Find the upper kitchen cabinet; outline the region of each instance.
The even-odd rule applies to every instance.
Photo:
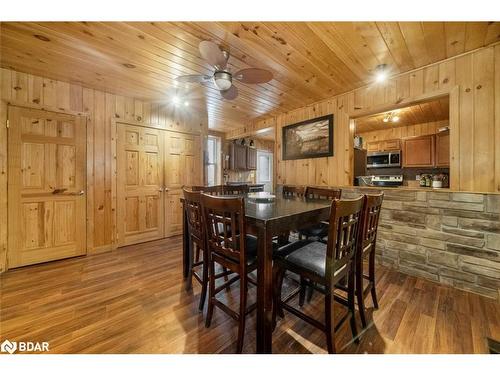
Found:
[[[257,168],[257,149],[256,149],[252,147],[247,147],[246,166],[248,170],[256,170]]]
[[[403,167],[433,167],[435,164],[435,139],[434,135],[424,135],[426,136],[413,137],[405,139],[403,143]]]
[[[450,136],[449,131],[436,134],[436,167],[449,167],[450,163]]]
[[[247,147],[236,143],[231,143],[229,152],[230,154],[230,170],[247,170]]]
[[[377,141],[367,142],[367,151],[370,152],[387,151],[391,151],[400,150],[401,148],[401,143],[399,139],[388,139],[390,140]]]

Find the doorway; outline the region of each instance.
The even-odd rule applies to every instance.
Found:
[[[259,184],[264,184],[264,191],[268,192],[272,192],[273,188],[273,153],[268,151],[258,150],[257,153],[257,165],[256,182]]]

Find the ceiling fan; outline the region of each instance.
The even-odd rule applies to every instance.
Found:
[[[219,90],[222,97],[229,100],[235,99],[238,95],[238,91],[237,87],[233,85],[233,78],[243,83],[250,84],[259,84],[269,82],[273,77],[272,73],[268,70],[257,68],[248,68],[240,70],[233,74],[227,68],[227,62],[230,56],[228,52],[220,49],[218,45],[210,41],[202,41],[199,45],[199,50],[203,59],[215,68],[213,75],[185,75],[174,78],[177,82],[186,83],[202,83],[212,81],[215,87]]]

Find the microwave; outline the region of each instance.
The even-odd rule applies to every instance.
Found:
[[[382,168],[401,167],[401,151],[397,151],[377,152],[371,152],[367,153],[367,168]]]

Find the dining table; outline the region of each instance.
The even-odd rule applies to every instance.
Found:
[[[272,271],[273,257],[273,238],[286,232],[300,230],[329,219],[331,201],[326,200],[291,197],[284,197],[278,194],[273,198],[268,200],[253,199],[244,194],[245,208],[245,213],[247,233],[256,236],[258,241],[257,260],[257,288],[256,353],[272,353],[272,338],[273,324],[272,319],[273,289]],[[193,257],[191,253],[192,249],[189,243],[189,236],[187,232],[187,221],[186,212],[184,208],[183,231],[183,276],[187,280]],[[181,199],[183,205],[185,200]]]

